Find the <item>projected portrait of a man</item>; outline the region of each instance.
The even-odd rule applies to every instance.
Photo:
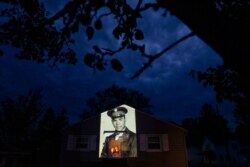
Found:
[[[136,134],[130,130],[128,128],[126,125],[127,119],[126,115],[129,111],[124,107],[118,107],[116,108],[108,111],[107,114],[109,117],[115,130],[111,131],[104,131],[104,133],[110,133],[110,135],[106,137],[103,146],[100,157],[103,158],[119,158],[136,157],[137,155],[137,149]]]

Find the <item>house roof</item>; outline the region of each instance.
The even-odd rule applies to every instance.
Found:
[[[163,123],[168,125],[179,129],[185,132],[186,134],[187,132],[187,130],[173,122],[165,121],[167,120],[162,120],[158,118],[154,117],[155,116],[141,111],[140,110],[136,110],[136,112],[140,113],[155,120]]]

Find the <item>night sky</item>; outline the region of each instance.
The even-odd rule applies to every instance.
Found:
[[[44,92],[45,105],[52,106],[57,110],[64,106],[68,111],[72,122],[76,121],[79,113],[83,111],[86,99],[93,96],[97,92],[109,87],[114,84],[124,87],[135,89],[143,93],[145,96],[150,98],[153,106],[152,110],[155,116],[170,121],[180,123],[184,118],[198,116],[202,105],[206,102],[218,107],[218,111],[222,114],[233,124],[233,116],[232,118],[233,105],[227,102],[217,105],[215,97],[215,92],[210,88],[205,88],[198,81],[193,79],[189,74],[192,69],[204,71],[207,67],[213,67],[223,63],[219,55],[197,37],[192,37],[178,45],[153,63],[152,67],[147,69],[140,77],[130,81],[130,78],[142,65],[146,61],[136,53],[128,51],[116,55],[118,59],[122,61],[124,67],[123,71],[119,73],[114,71],[109,67],[104,71],[96,71],[94,74],[93,70],[84,65],[82,60],[85,53],[92,51],[92,46],[97,44],[103,47],[117,48],[118,44],[112,35],[112,28],[113,23],[111,19],[106,19],[103,23],[104,29],[98,32],[92,41],[87,41],[86,36],[82,34],[78,34],[75,38],[77,42],[74,47],[78,55],[78,62],[76,65],[60,64],[53,68],[49,67],[49,63],[41,64],[37,64],[34,62],[17,60],[14,56],[15,50],[10,48],[4,48],[7,50],[6,55],[0,58],[0,100],[8,96],[15,97],[23,94],[27,94],[28,90],[42,88]],[[163,11],[156,12],[150,11],[142,14],[148,19],[144,17],[137,23],[144,31],[145,40],[142,42],[146,44],[146,51],[150,53],[157,53],[179,38],[189,33],[189,28],[182,23],[174,16],[161,17],[160,15]],[[43,0],[52,13],[63,6],[63,0],[51,1]]]

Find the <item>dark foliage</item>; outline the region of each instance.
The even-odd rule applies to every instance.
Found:
[[[144,112],[150,113],[151,104],[150,103],[150,99],[146,97],[140,92],[136,90],[121,87],[114,85],[97,93],[96,93],[94,97],[90,98],[86,101],[86,109],[80,117],[85,118],[91,116],[96,115],[107,110],[117,107],[117,106],[125,104]]]
[[[249,131],[250,127],[250,99],[250,80],[246,75],[236,71],[236,70],[229,69],[224,66],[222,66],[215,68],[210,68],[205,72],[193,72],[194,76],[205,86],[212,86],[216,93],[217,101],[222,102],[223,100],[227,100],[236,103],[236,108],[234,112],[234,115],[236,119],[237,126],[236,131],[236,135],[239,141],[242,143],[249,145],[250,135]]]
[[[0,137],[1,135],[0,148],[2,150],[7,150],[16,151],[20,150],[27,151],[33,148],[33,135],[36,129],[38,119],[39,119],[42,113],[41,92],[37,91],[38,92],[31,92],[26,96],[20,96],[16,101],[10,98],[7,98],[1,102],[0,107]]]
[[[188,1],[176,0],[168,0],[170,1],[159,0],[153,3],[149,3],[139,0],[134,6],[125,0],[117,1],[113,0],[85,1],[78,0],[70,1],[60,10],[51,16],[44,7],[38,0],[32,0],[30,5],[25,1],[18,1],[6,0],[1,2],[6,6],[1,9],[0,15],[1,17],[0,33],[0,45],[9,45],[21,49],[17,56],[20,59],[32,60],[40,63],[51,60],[53,64],[60,63],[68,63],[75,64],[78,58],[75,52],[72,48],[74,44],[73,35],[78,32],[83,27],[86,31],[86,36],[89,41],[95,36],[95,32],[105,28],[102,23],[105,16],[115,21],[112,31],[115,39],[119,40],[120,44],[119,48],[114,49],[97,46],[98,50],[93,47],[93,53],[85,53],[84,63],[92,68],[100,70],[105,70],[105,66],[109,65],[109,56],[113,56],[117,53],[125,49],[130,49],[134,51],[139,51],[143,57],[149,60],[132,78],[137,77],[147,68],[160,56],[167,52],[171,47],[153,55],[145,53],[145,44],[137,44],[137,40],[144,40],[144,31],[138,28],[138,19],[143,19],[141,14],[145,11],[152,9],[156,11],[161,8],[169,11],[174,14],[192,29],[194,33],[190,34],[188,38],[195,34],[200,37],[209,45],[217,51],[224,60],[226,67],[240,73],[243,76],[249,76],[248,63],[247,58],[249,54],[249,39],[250,34],[249,30],[250,26],[249,17],[250,5],[249,0],[226,0],[198,1],[192,0]],[[114,61],[111,61],[111,67],[117,71],[122,71],[121,65],[114,65]],[[60,26],[56,25],[59,20],[62,24]],[[3,50],[0,54],[3,55]]]
[[[41,102],[42,100],[42,95],[41,91],[31,91],[30,93],[24,96],[21,96],[16,100],[9,98],[3,100],[0,105],[0,152],[26,152],[30,154],[32,158],[30,162],[34,166],[57,166],[59,156],[61,136],[61,132],[62,128],[68,124],[68,120],[65,109],[57,114],[51,109],[45,110]]]
[[[94,49],[95,60],[91,67],[102,70],[109,64],[105,61],[107,56],[112,56],[116,53],[126,49],[130,49],[136,51],[139,49],[143,57],[148,57],[148,62],[152,63],[151,58],[157,55],[147,55],[144,50],[145,46],[137,43],[137,40],[144,40],[144,31],[138,28],[138,19],[143,19],[141,13],[147,10],[152,9],[156,11],[161,8],[169,11],[174,14],[192,29],[194,33],[200,37],[220,54],[225,61],[225,65],[238,71],[242,72],[248,69],[247,57],[249,54],[249,13],[250,5],[248,0],[226,0],[198,1],[192,0],[188,1],[176,0],[168,0],[170,1],[159,0],[154,3],[148,3],[141,0],[137,1],[137,4],[132,5],[125,0],[119,1],[111,0],[87,1],[76,0],[67,2],[64,7],[53,15],[50,15],[41,3],[37,0],[32,0],[29,4],[24,0],[18,1],[7,0],[0,2],[5,5],[1,10],[0,14],[1,18],[0,33],[1,31],[0,42],[3,45],[10,45],[20,49],[20,53],[17,56],[18,58],[32,60],[41,63],[45,61],[52,61],[53,63],[68,63],[75,64],[78,57],[72,47],[74,43],[73,34],[78,33],[81,28],[85,28],[87,40],[91,40],[94,36],[95,32],[104,28],[102,21],[105,16],[114,19],[115,23],[112,30],[114,38],[120,41],[120,48],[113,49],[109,48],[101,48],[99,52]],[[58,21],[62,22],[61,26],[55,25]]]
[[[236,135],[241,143],[246,144],[244,145],[249,145],[250,137],[250,111],[249,113],[250,105],[249,100],[245,100],[247,101],[241,101],[238,105],[235,112],[235,115],[238,125],[236,129]],[[249,153],[248,155],[250,155]]]
[[[208,104],[204,104],[202,107],[200,114],[200,117],[196,118],[190,118],[183,120],[182,126],[188,130],[187,140],[187,144],[190,146],[196,146],[200,147],[204,141],[205,138],[207,138],[213,142],[213,143],[221,145],[225,144],[229,139],[231,133],[227,125],[227,123],[226,119],[217,112],[212,106]]]

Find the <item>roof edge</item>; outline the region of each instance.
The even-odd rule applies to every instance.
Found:
[[[139,110],[135,109],[137,110],[135,111],[143,114],[156,120],[161,122],[165,124],[168,124],[181,130],[185,132],[186,134],[187,132],[188,131],[184,128],[170,122],[162,120],[158,118],[157,118],[154,116],[145,112],[143,112]]]

